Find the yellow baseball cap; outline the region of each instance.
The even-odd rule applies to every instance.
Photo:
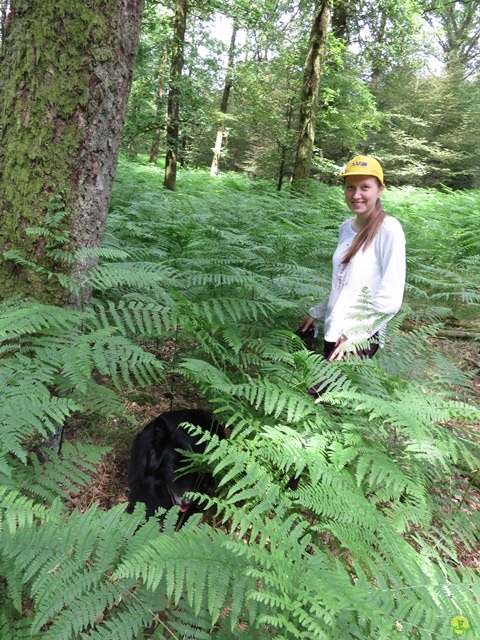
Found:
[[[375,158],[368,156],[357,156],[350,160],[347,164],[344,171],[340,176],[343,177],[350,175],[354,175],[373,176],[378,178],[383,185],[384,183],[384,179],[383,170],[379,162]]]

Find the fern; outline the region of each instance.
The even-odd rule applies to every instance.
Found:
[[[108,451],[108,448],[77,445],[75,446],[65,443],[60,457],[53,452],[48,452],[49,460],[40,462],[36,454],[31,454],[28,467],[15,463],[14,468],[15,477],[25,494],[33,496],[38,500],[52,504],[59,497],[66,499],[71,493],[75,494],[89,483],[92,475],[104,454]]]
[[[285,638],[451,638],[450,618],[465,615],[473,628],[478,625],[479,573],[461,568],[456,549],[457,537],[468,551],[478,543],[479,512],[469,507],[469,484],[480,464],[480,449],[474,426],[480,419],[469,388],[471,377],[434,350],[431,343],[449,313],[477,304],[478,278],[470,267],[477,264],[474,219],[468,218],[455,247],[437,234],[426,234],[422,217],[432,202],[443,204],[439,194],[418,194],[419,212],[398,208],[409,239],[409,286],[403,312],[389,323],[388,345],[373,360],[326,363],[321,355],[308,352],[292,332],[307,309],[328,293],[331,256],[343,211],[337,191],[315,183],[312,197],[294,199],[263,191],[233,175],[211,181],[193,172],[182,175],[183,188],[177,193],[162,192],[156,168],[122,164],[103,249],[85,251],[82,256],[100,263],[89,275],[96,297],[82,313],[16,299],[0,303],[0,498],[0,627],[5,637],[58,639],[89,638],[124,640],[152,637]],[[210,526],[195,515],[178,531],[176,510],[161,514],[162,522],[144,520],[144,508],[126,515],[121,505],[103,513],[95,505],[83,512],[67,513],[65,498],[85,487],[104,449],[76,446],[44,460],[33,454],[39,442],[74,413],[107,415],[123,413],[122,391],[161,383],[167,370],[197,390],[229,430],[229,439],[207,442],[205,454],[192,456],[192,464],[211,469],[218,485],[214,495],[194,494],[210,512]],[[165,342],[174,343],[175,357],[168,363],[157,358]],[[315,383],[326,390],[318,403],[305,391]],[[53,229],[34,231],[54,244],[61,239]],[[52,246],[52,257],[61,255],[62,246]],[[400,205],[391,191],[393,210]],[[142,194],[133,186],[141,178]]]

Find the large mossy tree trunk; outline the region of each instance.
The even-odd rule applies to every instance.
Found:
[[[26,261],[34,262],[46,272],[35,271],[19,263],[0,257],[0,298],[17,293],[32,295],[46,303],[81,305],[78,294],[71,295],[61,286],[57,278],[48,278],[48,272],[62,271],[80,281],[91,266],[91,259],[86,258],[58,265],[48,251],[48,238],[27,233],[29,228],[43,226],[53,197],[68,214],[60,226],[65,238],[61,247],[72,255],[79,248],[98,247],[102,241],[113,180],[115,175],[123,125],[132,78],[144,0],[31,0],[27,2],[12,0],[0,57],[0,249],[21,254]]]
[[[330,23],[333,0],[317,0],[315,7],[307,54],[304,69],[300,118],[299,135],[292,179],[292,190],[299,190],[310,172],[315,138],[315,128],[318,106],[318,95],[322,65],[325,53],[327,34]]]

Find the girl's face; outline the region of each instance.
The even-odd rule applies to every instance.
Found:
[[[365,221],[373,210],[378,199],[384,190],[384,186],[379,184],[379,182],[375,177],[367,176],[346,176],[344,186],[345,199],[348,207],[357,216],[357,220],[361,221]]]

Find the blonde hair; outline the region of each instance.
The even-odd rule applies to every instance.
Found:
[[[387,215],[383,208],[383,207],[379,197],[371,213],[368,218],[366,225],[363,228],[357,235],[348,249],[342,259],[342,264],[348,264],[360,249],[366,250],[373,241]],[[381,183],[376,177],[376,179],[380,185]]]

